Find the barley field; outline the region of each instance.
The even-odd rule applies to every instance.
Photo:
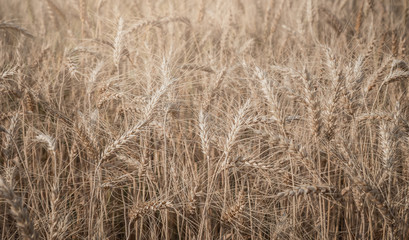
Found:
[[[407,50],[409,25],[409,2],[405,0],[160,0],[154,1],[132,0],[0,0],[0,239],[185,239],[189,240],[238,239],[409,239],[409,71]]]

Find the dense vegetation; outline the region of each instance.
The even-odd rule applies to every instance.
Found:
[[[403,239],[409,236],[409,151],[407,35],[409,28],[409,3],[404,0],[375,1],[371,0],[230,0],[174,0],[164,1],[120,0],[72,0],[0,1],[0,239],[373,239]]]

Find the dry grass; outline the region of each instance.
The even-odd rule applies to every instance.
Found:
[[[193,0],[149,1],[80,0],[0,1],[0,239],[405,239],[409,234],[409,162],[408,83],[409,75],[406,34],[409,29],[409,4],[403,0],[390,1],[254,0],[216,1]]]

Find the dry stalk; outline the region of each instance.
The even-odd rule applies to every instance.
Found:
[[[380,148],[382,155],[382,164],[385,170],[386,170],[385,174],[389,175],[393,173],[393,171],[395,163],[395,148],[396,148],[392,133],[392,128],[390,124],[388,124],[384,121],[382,121],[379,129],[380,139]]]
[[[200,5],[198,16],[198,21],[200,24],[203,20],[205,15],[206,9],[206,0],[201,0]]]
[[[392,225],[394,222],[394,216],[392,211],[390,207],[381,192],[376,188],[372,186],[363,178],[361,173],[357,169],[355,160],[350,159],[348,163],[344,162],[344,166],[343,168],[352,184],[351,185],[354,198],[358,210],[363,211],[363,196],[365,196],[370,202],[374,204],[379,212],[383,217],[388,225]],[[346,147],[341,147],[341,151],[347,152]]]
[[[390,57],[388,57],[378,69],[370,76],[368,80],[367,85],[364,89],[364,95],[367,96],[368,96],[368,94],[376,85],[379,81],[381,78],[385,76],[388,68],[393,61],[394,60]]]
[[[258,159],[249,157],[245,157],[239,156],[240,157],[236,157],[230,166],[233,167],[247,167],[257,169],[265,170],[269,170],[273,169],[274,164],[261,160],[263,159]]]
[[[3,149],[3,153],[6,157],[8,159],[12,159],[13,157],[13,143],[17,129],[17,124],[19,120],[20,115],[19,113],[15,113],[13,117],[11,118],[9,127],[8,127],[7,131],[4,131],[8,134],[6,136],[6,140],[4,143]]]
[[[79,141],[81,144],[85,149],[92,159],[95,155],[96,157],[99,149],[90,138],[86,132],[83,127],[75,127],[74,130],[75,133],[79,140]]]
[[[264,41],[266,42],[268,38],[269,34],[270,27],[271,23],[270,25],[271,18],[273,14],[272,13],[274,8],[275,0],[270,0],[264,16],[264,39],[265,37]]]
[[[370,10],[373,11],[374,11],[375,7],[375,3],[374,0],[367,0],[369,7]]]
[[[399,53],[399,40],[398,35],[396,30],[395,30],[393,31],[392,32],[392,53],[393,57],[397,57]]]
[[[384,86],[394,82],[398,81],[407,80],[405,79],[409,78],[409,71],[396,70],[392,72],[384,79],[384,80],[381,84],[379,88],[379,90]]]
[[[303,195],[305,196],[309,194],[318,194],[329,195],[333,195],[337,192],[332,188],[327,186],[315,186],[309,185],[311,186],[305,186],[297,187],[293,189],[287,190],[283,192],[276,194],[276,198],[278,199],[286,197],[297,197]]]
[[[35,230],[32,222],[26,209],[24,208],[23,203],[20,198],[16,196],[11,186],[7,183],[0,176],[0,196],[3,197],[10,206],[11,214],[15,220],[22,239],[31,240],[37,239]]]
[[[206,93],[206,97],[202,108],[204,112],[209,112],[212,102],[213,102],[216,95],[218,89],[220,88],[223,81],[227,73],[227,70],[224,68],[218,73],[216,82],[215,83]]]
[[[363,20],[363,14],[365,13],[363,13],[365,1],[362,1],[360,8],[356,17],[355,24],[355,34],[358,35],[359,35],[361,27]]]
[[[406,53],[406,47],[407,43],[406,41],[406,37],[401,37],[400,42],[399,40],[399,44],[398,57],[400,58],[404,58]]]
[[[82,30],[82,34],[84,34],[84,30],[86,22],[88,21],[87,10],[87,1],[85,0],[79,0],[80,17],[81,22],[82,26],[81,25]]]
[[[245,207],[244,197],[241,194],[238,199],[234,204],[223,211],[221,215],[221,221],[226,224],[232,224],[239,219]]]
[[[131,221],[134,220],[138,219],[142,217],[148,216],[151,214],[161,210],[174,208],[173,204],[169,201],[161,200],[163,201],[154,200],[146,202],[138,203],[133,206],[129,212],[129,217]]]
[[[26,90],[27,91],[24,91],[23,101],[23,105],[26,112],[33,113],[35,108],[34,100],[31,94],[31,93]]]
[[[34,36],[25,29],[13,23],[9,22],[0,22],[0,30],[10,31],[14,31],[23,35],[30,38],[34,38]],[[3,71],[2,78],[5,78],[6,76],[4,72]]]
[[[338,68],[337,63],[335,57],[332,52],[328,47],[326,52],[327,58],[327,66],[329,70],[332,83],[332,96],[327,105],[327,108],[325,114],[326,118],[324,120],[325,129],[326,129],[325,135],[328,140],[331,140],[334,136],[335,131],[336,127],[337,116],[338,116],[336,112],[339,106],[339,102],[342,96],[344,85],[344,78],[341,72]]]
[[[269,34],[266,41],[271,42],[275,32],[276,32],[277,27],[283,11],[284,3],[286,2],[285,0],[281,0],[279,6],[271,24],[271,26],[269,30]]]
[[[36,139],[38,142],[45,143],[46,147],[47,145],[47,150],[55,154],[56,146],[56,144],[55,139],[50,136],[43,133],[39,133],[41,134],[37,135]]]
[[[237,139],[241,130],[245,127],[246,117],[248,113],[250,105],[250,100],[247,100],[245,104],[239,109],[236,115],[233,120],[232,124],[229,131],[224,143],[223,148],[224,155],[225,159],[222,163],[222,168],[226,167],[230,164],[228,162],[230,153],[231,153],[233,147],[236,143],[236,139]]]
[[[114,40],[113,47],[114,48],[113,55],[113,60],[116,67],[119,73],[120,67],[120,63],[123,46],[124,30],[124,21],[122,17],[120,17],[118,23],[117,32],[116,36]]]
[[[305,75],[301,78],[303,83],[303,89],[305,98],[304,102],[306,103],[307,107],[308,114],[309,120],[309,124],[311,131],[311,135],[315,137],[319,137],[320,135],[322,125],[321,122],[321,110],[319,100],[317,95],[317,91],[310,76],[309,72],[305,69]]]
[[[374,120],[379,121],[392,121],[393,119],[394,118],[390,114],[382,112],[378,112],[374,111],[373,113],[362,114],[362,115],[356,117],[356,121],[358,122]]]
[[[204,110],[200,110],[199,115],[199,134],[201,141],[201,143],[202,151],[206,159],[206,161],[209,161],[210,159],[210,139],[211,139],[209,126],[207,121],[208,119],[207,113],[206,115],[203,111]]]
[[[199,196],[200,198],[203,194],[200,190],[199,192],[199,187],[196,185],[194,188],[189,191],[188,197],[186,205],[186,209],[189,214],[194,215],[196,212],[199,201]]]
[[[191,64],[185,64],[180,68],[184,69],[200,71],[211,73],[215,73],[213,69],[211,67],[207,66],[203,66]]]
[[[313,32],[313,29],[314,17],[316,14],[313,8],[313,4],[312,0],[307,0],[306,4],[307,18],[308,29],[312,36]]]
[[[270,109],[270,113],[272,114],[272,119],[278,124],[281,129],[283,135],[288,135],[286,131],[285,124],[285,120],[282,115],[283,111],[280,105],[280,99],[279,101],[278,91],[272,87],[270,86],[270,82],[269,80],[265,75],[262,70],[256,67],[255,73],[261,83],[261,88],[267,101],[268,101]]]
[[[344,31],[344,24],[328,9],[320,6],[319,11],[324,14],[327,19],[327,23],[334,29],[338,36]]]
[[[144,109],[142,119],[135,125],[130,129],[124,133],[117,139],[107,146],[105,148],[100,155],[100,163],[101,163],[109,158],[118,150],[124,147],[130,140],[134,139],[137,135],[147,123],[149,123],[154,115],[154,111],[158,104],[161,98],[166,92],[170,87],[170,86],[176,82],[176,80],[168,80],[158,89]]]
[[[148,20],[142,21],[132,26],[130,29],[125,32],[125,35],[135,32],[137,32],[141,29],[147,26],[158,26],[169,23],[174,22],[181,22],[189,26],[191,25],[190,21],[188,18],[184,17],[166,17],[156,20]]]
[[[233,25],[232,13],[230,11],[229,15],[229,19],[228,17],[227,23],[225,23],[225,26],[223,26],[221,35],[220,40],[220,50],[219,54],[220,60],[220,64],[223,65],[225,64],[227,59],[227,55],[230,49],[230,42],[231,38],[230,38],[233,33],[232,25]]]
[[[54,23],[57,28],[61,26],[60,25],[57,17],[56,16],[56,15],[61,18],[65,23],[66,21],[66,17],[64,13],[56,6],[52,0],[46,0],[47,2],[48,9],[49,15],[51,19]]]

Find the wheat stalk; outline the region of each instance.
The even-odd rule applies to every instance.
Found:
[[[246,117],[247,114],[249,110],[249,108],[251,104],[250,100],[247,100],[245,104],[239,109],[231,124],[230,129],[226,138],[223,146],[224,160],[222,163],[222,168],[226,167],[230,164],[228,163],[230,152],[231,154],[232,149],[241,130],[245,127]]]
[[[320,6],[319,11],[325,15],[327,19],[327,23],[334,29],[338,36],[339,35],[344,31],[344,24],[328,9]]]
[[[189,26],[191,25],[191,24],[189,19],[185,17],[166,17],[156,20],[145,20],[133,25],[126,31],[126,35],[134,32],[138,32],[141,29],[147,26],[158,26],[169,23],[174,22],[181,22]]]
[[[145,107],[143,111],[143,116],[141,120],[135,125],[106,147],[105,148],[100,155],[100,161],[101,163],[112,156],[116,151],[122,148],[130,141],[137,136],[137,135],[148,122],[150,122],[154,114],[154,110],[158,105],[161,98],[166,92],[170,86],[174,84],[178,80],[168,80],[159,88]]]
[[[36,239],[36,234],[33,223],[29,217],[27,210],[24,208],[23,203],[20,198],[16,196],[12,188],[9,184],[5,182],[3,178],[0,177],[0,196],[3,197],[10,206],[10,210],[12,215],[15,220],[20,233],[22,239]]]
[[[170,208],[174,208],[173,204],[169,201],[161,200],[162,201],[156,200],[151,200],[153,201],[139,203],[134,205],[129,212],[129,216],[131,220],[131,221],[148,215],[157,211]]]
[[[267,40],[271,42],[275,32],[276,32],[277,27],[283,11],[283,9],[284,3],[287,1],[282,0],[279,5],[278,10],[275,15],[271,24],[271,26],[269,30],[269,34]]]
[[[256,68],[256,75],[260,81],[261,83],[262,88],[261,88],[267,101],[268,101],[270,109],[270,113],[272,114],[272,119],[280,126],[282,133],[282,134],[287,135],[287,133],[285,127],[285,120],[282,115],[283,111],[280,105],[280,101],[279,100],[277,91],[270,86],[270,82],[260,68]]]
[[[47,1],[48,11],[50,16],[52,20],[56,26],[57,27],[59,27],[59,23],[57,17],[53,14],[56,13],[65,23],[66,21],[66,17],[64,13],[54,4],[52,0],[45,0]]]
[[[82,36],[84,36],[84,31],[85,25],[88,20],[87,11],[87,1],[85,0],[79,0],[80,17],[81,23]]]
[[[124,21],[122,17],[120,17],[118,21],[117,33],[113,44],[114,51],[113,52],[113,60],[116,67],[119,73],[119,71],[120,63],[123,46],[124,30]]]
[[[326,47],[326,53],[327,59],[326,64],[330,73],[329,77],[333,83],[332,86],[333,86],[332,97],[327,105],[327,109],[325,113],[326,117],[324,120],[324,124],[326,129],[326,133],[325,134],[328,140],[331,140],[334,136],[336,125],[337,115],[335,111],[338,109],[339,101],[342,95],[344,84],[344,78],[342,74],[338,68],[336,60],[334,55],[330,49]]]
[[[357,15],[356,17],[355,24],[355,34],[358,35],[360,34],[360,31],[363,20],[363,14],[365,13],[363,13],[365,1],[362,1],[362,2]]]
[[[235,204],[231,206],[224,211],[221,216],[221,221],[227,224],[231,224],[238,220],[244,209],[245,205],[244,201],[242,199],[238,199]]]
[[[21,27],[20,26],[10,22],[6,22],[2,21],[4,22],[0,22],[0,30],[10,31],[14,31],[19,33],[25,36],[30,38],[34,38],[34,36],[25,29]],[[8,75],[3,72],[2,77],[3,78],[4,78]]]
[[[309,186],[305,186],[297,187],[293,189],[284,191],[284,192],[277,193],[275,197],[278,199],[286,197],[297,197],[302,195],[315,194],[322,194],[333,195],[337,192],[332,188],[327,186],[315,186],[311,185]]]
[[[306,102],[309,118],[309,123],[311,131],[313,136],[318,137],[320,134],[322,125],[321,122],[321,110],[320,105],[317,94],[317,90],[315,90],[313,83],[313,81],[310,76],[309,72],[305,69],[305,75],[301,78],[303,83],[303,88],[305,96],[305,104]]]

